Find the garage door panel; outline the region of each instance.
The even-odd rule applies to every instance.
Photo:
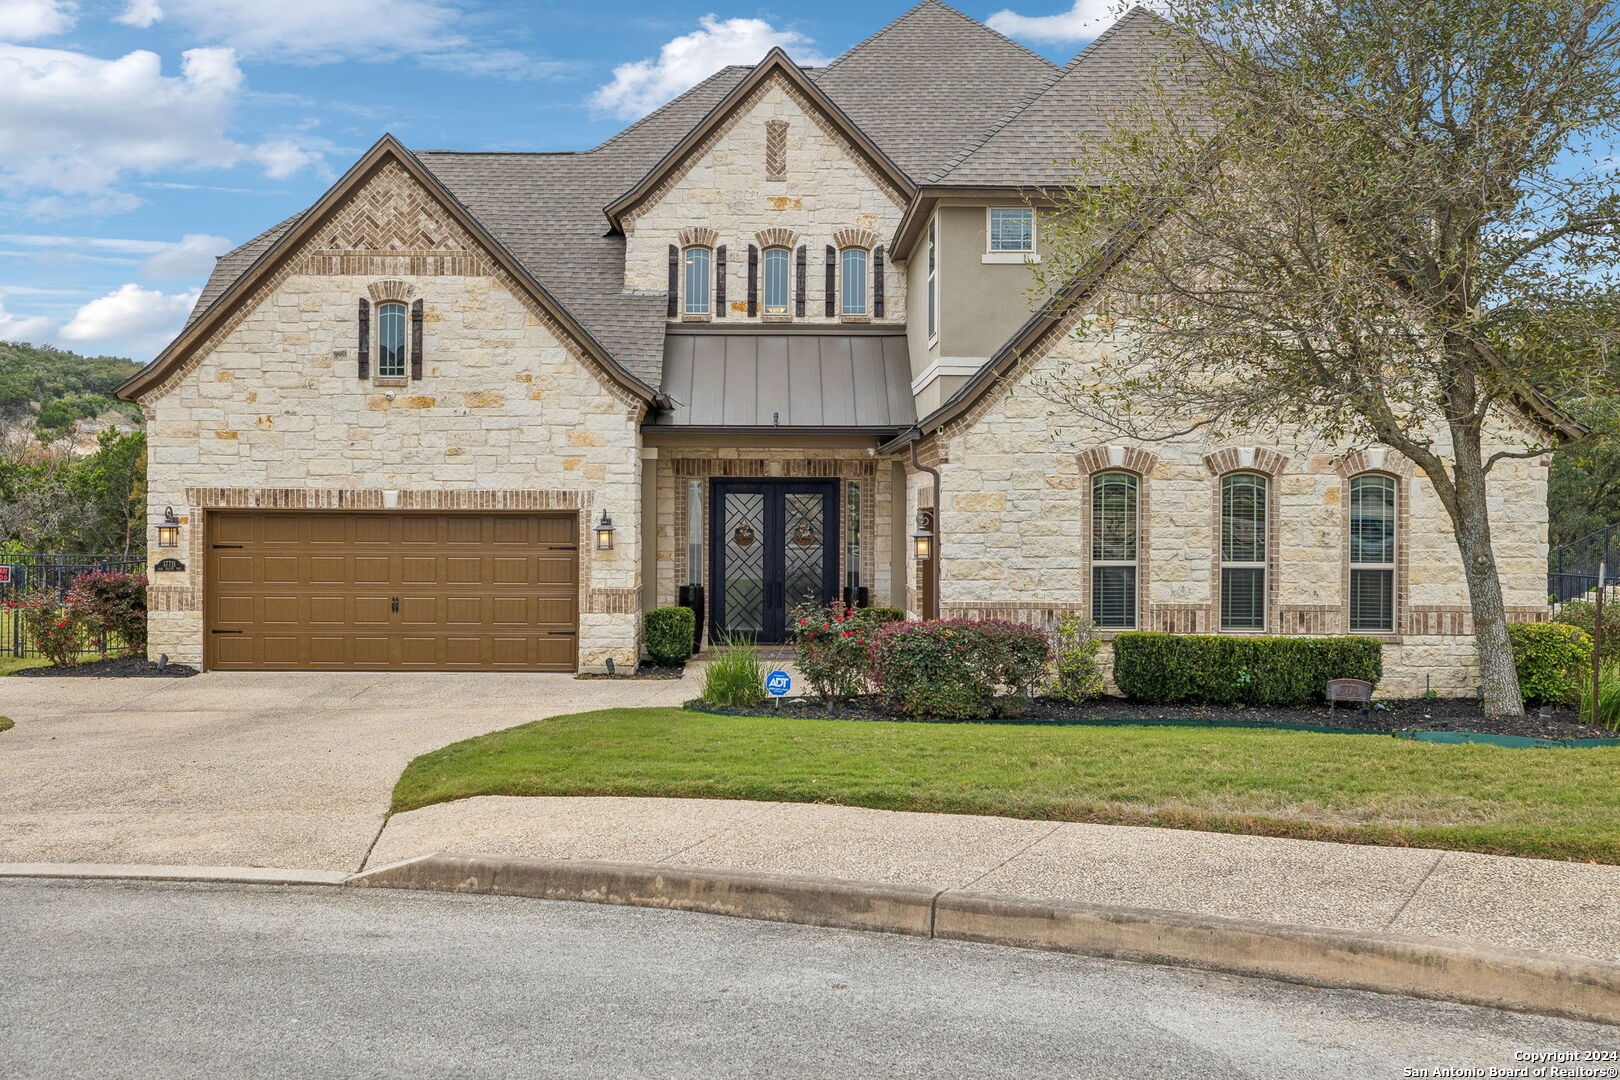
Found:
[[[578,580],[575,515],[358,513],[354,512],[214,512],[208,521],[211,541],[241,546],[208,551],[208,626],[242,632],[210,636],[209,664],[215,667],[314,669],[574,670]]]

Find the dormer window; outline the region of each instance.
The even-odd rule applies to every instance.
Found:
[[[867,304],[868,280],[868,252],[861,248],[846,248],[841,254],[841,315],[846,316],[864,316],[868,313]]]
[[[790,253],[786,247],[770,247],[763,252],[763,314],[767,316],[785,316],[790,314],[789,295]]]
[[[706,247],[688,247],[683,252],[684,298],[683,313],[687,315],[709,315],[711,310],[710,288],[711,284],[711,250]]]
[[[376,375],[380,378],[404,378],[406,374],[406,336],[407,316],[406,307],[403,303],[389,302],[377,306],[377,358]]]
[[[988,252],[993,253],[1033,253],[1035,249],[1035,222],[1033,209],[1028,207],[1003,208],[994,207],[988,209]]]

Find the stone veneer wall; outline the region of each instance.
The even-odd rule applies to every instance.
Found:
[[[1449,520],[1427,480],[1399,455],[1379,449],[1347,452],[1295,431],[1219,444],[1200,434],[1134,447],[1062,410],[1032,389],[1027,368],[1002,395],[991,394],[927,448],[943,472],[942,615],[1051,621],[1065,611],[1089,612],[1088,476],[1102,467],[1135,468],[1142,475],[1144,518],[1139,628],[1177,632],[1217,632],[1218,477],[1238,469],[1272,476],[1268,633],[1334,634],[1348,631],[1347,478],[1361,471],[1382,471],[1398,479],[1397,633],[1380,637],[1385,643],[1385,692],[1472,695],[1478,681],[1465,583]],[[1494,475],[1493,532],[1510,619],[1545,619],[1546,460],[1501,461]],[[1065,339],[1033,371],[1085,364],[1097,345]],[[926,476],[911,472],[911,506],[930,498]],[[1503,445],[1519,445],[1505,426],[1500,433]]]
[[[660,188],[626,217],[625,288],[664,294],[668,283],[668,245],[681,244],[685,230],[707,228],[715,234],[701,239],[727,246],[727,314],[721,323],[747,321],[747,247],[765,230],[780,230],[792,235],[787,246],[807,245],[806,314],[790,321],[809,323],[841,322],[824,316],[824,249],[841,229],[866,230],[877,243],[884,243],[897,225],[905,204],[856,153],[840,134],[783,79],[774,78],[763,83]],[[906,319],[905,274],[885,253],[885,316],[881,323],[903,324]],[[772,179],[767,158],[769,123],[787,124],[773,141],[785,144],[786,169],[782,179]]]
[[[581,515],[580,663],[597,668],[609,657],[633,667],[639,650],[640,405],[563,339],[560,330],[397,165],[387,165],[298,252],[294,253],[170,380],[147,395],[150,506],[154,521],[168,505],[188,518],[181,535],[187,572],[154,574],[149,652],[194,665],[202,660],[205,515],[216,508],[564,509]],[[383,279],[408,287],[424,301],[424,378],[397,388],[357,379],[356,301]],[[605,507],[617,524],[615,551],[595,552],[588,530]]]
[[[688,582],[687,482],[703,480],[704,515],[707,519],[710,478],[744,477],[842,479],[839,554],[839,582],[845,581],[847,551],[844,539],[850,482],[861,484],[860,577],[874,606],[888,606],[891,593],[890,568],[892,501],[894,495],[889,466],[859,450],[816,451],[736,448],[706,449],[660,448],[656,474],[658,517],[656,525],[658,604],[676,604],[680,586]],[[704,535],[704,582],[708,586],[708,535]]]

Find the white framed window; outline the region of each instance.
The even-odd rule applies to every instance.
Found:
[[[865,316],[868,312],[868,252],[861,248],[845,248],[841,254],[840,311],[843,316]]]
[[[939,331],[938,313],[939,307],[937,232],[937,216],[931,218],[928,225],[926,270],[927,274],[927,332],[930,340],[937,338]]]
[[[774,247],[763,250],[763,314],[768,315],[787,315],[791,312],[789,306],[790,254],[787,248]]]
[[[987,252],[992,253],[1033,253],[1035,249],[1035,211],[1029,207],[992,207],[987,209]]]
[[[1131,629],[1137,625],[1139,500],[1139,481],[1135,475],[1127,472],[1106,472],[1094,475],[1091,485],[1092,620],[1100,627],[1107,629]]]
[[[687,583],[693,585],[702,585],[704,581],[703,553],[704,549],[704,480],[689,480],[687,486],[686,501],[687,527]]]
[[[683,254],[684,298],[683,313],[691,315],[710,315],[711,262],[712,254],[708,247],[687,247]]]
[[[1266,623],[1266,607],[1268,480],[1265,476],[1249,473],[1234,473],[1221,478],[1220,579],[1220,625],[1223,630],[1264,631]]]
[[[1398,494],[1394,478],[1379,474],[1354,476],[1350,482],[1349,559],[1350,563],[1349,598],[1349,628],[1352,632],[1393,633],[1395,629],[1396,512]]]
[[[404,378],[406,374],[406,339],[407,314],[405,303],[387,302],[377,305],[377,318],[376,376],[380,378]]]

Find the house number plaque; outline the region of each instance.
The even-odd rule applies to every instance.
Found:
[[[172,557],[168,557],[161,560],[156,563],[153,568],[155,572],[183,572],[186,568],[184,563],[177,559]]]

